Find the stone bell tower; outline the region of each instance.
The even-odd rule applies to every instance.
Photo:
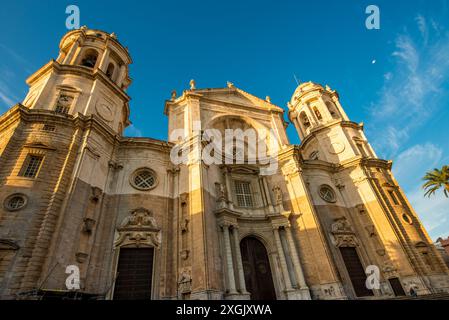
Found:
[[[58,57],[43,66],[27,79],[29,91],[25,99],[0,117],[0,202],[8,204],[0,207],[0,244],[6,241],[8,245],[7,259],[0,263],[0,295],[9,297],[40,287],[45,278],[44,286],[64,288],[65,266],[79,264],[81,284],[88,290],[96,287],[97,274],[89,278],[89,263],[102,250],[111,250],[103,246],[96,251],[95,240],[103,237],[104,244],[114,242],[100,233],[104,225],[100,225],[103,202],[110,186],[114,186],[108,179],[118,174],[123,167],[116,159],[122,132],[129,123],[129,97],[125,91],[131,82],[128,69],[131,59],[127,49],[120,44],[114,34],[84,27],[69,32],[62,38]],[[106,226],[113,228],[112,222],[104,222]]]
[[[297,88],[288,106],[290,110],[289,115],[290,120],[294,125],[305,148],[303,153],[305,158],[314,160],[318,159],[333,163],[338,163],[358,156],[363,157],[377,157],[367,140],[363,132],[363,124],[357,124],[350,121],[339,101],[338,93],[327,86],[326,87],[310,82],[301,85]]]
[[[392,162],[378,158],[368,141],[363,131],[363,125],[350,121],[339,101],[338,93],[326,86],[309,82],[300,85],[295,91],[289,104],[289,118],[296,128],[301,140],[300,150],[303,158],[302,173],[308,187],[315,210],[324,229],[330,250],[333,254],[336,268],[341,275],[344,289],[349,297],[377,295],[401,295],[411,287],[418,288],[421,293],[429,293],[431,287],[444,286],[447,280],[447,271],[435,250],[432,242],[391,171]],[[379,266],[381,290],[367,291],[364,283],[357,280],[364,278],[364,271],[370,265]],[[351,261],[358,261],[360,278],[352,267]]]
[[[49,62],[27,79],[27,83],[30,87],[29,92],[23,102],[26,107],[34,109],[52,110],[58,114],[97,116],[117,133],[121,134],[124,128],[128,125],[129,109],[129,97],[125,91],[132,81],[129,77],[129,64],[132,62],[127,49],[118,42],[115,33],[110,34],[102,31],[83,28],[71,31],[64,36],[59,44],[60,50],[58,58]]]

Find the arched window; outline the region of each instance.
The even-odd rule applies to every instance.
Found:
[[[326,105],[330,114],[331,114],[332,118],[337,119],[338,119],[338,115],[333,104],[334,103],[328,102],[326,102]]]
[[[109,63],[106,73],[106,76],[112,80],[112,79],[114,72],[115,67],[113,63]]]
[[[316,116],[318,120],[322,120],[322,116],[319,110],[315,107],[313,109]]]
[[[303,112],[300,114],[300,118],[301,122],[304,126],[306,128],[310,127],[310,122],[306,114],[304,113],[306,112]]]
[[[97,60],[98,56],[98,52],[96,50],[92,49],[88,49],[84,54],[84,55],[81,61],[81,65],[86,67],[93,68],[95,67]]]

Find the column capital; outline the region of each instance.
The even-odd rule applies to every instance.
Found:
[[[229,230],[232,226],[233,228],[233,224],[231,222],[227,221],[222,221],[224,222],[219,223],[219,226],[222,230],[227,229]]]
[[[290,229],[290,223],[286,222],[282,222],[284,223],[276,223],[272,225],[272,229],[274,230],[278,230],[282,228],[288,229],[289,227]]]
[[[174,175],[180,172],[180,167],[178,166],[171,166],[173,167],[169,167],[167,170],[167,172]]]

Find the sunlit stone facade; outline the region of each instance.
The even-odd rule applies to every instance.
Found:
[[[265,99],[258,98],[229,83],[223,89],[197,89],[194,82],[179,97],[175,92],[165,105],[169,135],[168,141],[123,136],[123,131],[129,124],[129,97],[125,91],[131,82],[129,75],[130,55],[113,34],[82,28],[68,33],[61,39],[59,56],[42,67],[27,80],[30,89],[25,99],[0,117],[0,297],[4,299],[31,299],[42,290],[53,291],[66,290],[66,266],[78,266],[80,273],[80,292],[106,299],[330,299],[389,298],[409,292],[411,286],[421,295],[449,289],[448,269],[391,172],[392,163],[378,158],[363,133],[363,124],[351,122],[341,105],[337,91],[312,83],[304,83],[297,88],[288,104],[288,117],[301,139],[301,145],[292,145],[287,138],[284,110]],[[264,164],[207,164],[193,157],[206,146],[200,133],[207,130],[252,129],[272,131],[275,137],[277,170],[269,175],[261,175]],[[364,285],[368,266],[378,266],[381,286],[370,290]],[[189,148],[188,161],[174,165],[170,156],[180,146]],[[184,134],[184,139],[178,139],[169,134],[175,130]],[[132,278],[131,271],[139,270],[140,281]]]

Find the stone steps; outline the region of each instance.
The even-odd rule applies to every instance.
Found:
[[[409,296],[398,297],[391,299],[394,300],[449,300],[449,293],[435,293],[433,294],[423,295],[415,297]]]

